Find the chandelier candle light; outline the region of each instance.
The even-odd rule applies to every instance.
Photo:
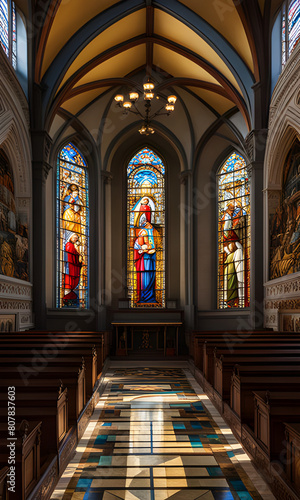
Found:
[[[132,113],[140,116],[143,120],[143,125],[139,130],[139,134],[146,135],[154,134],[155,130],[150,125],[153,118],[159,115],[170,115],[172,111],[174,111],[177,98],[175,95],[169,95],[167,98],[156,95],[156,100],[162,99],[165,101],[164,105],[157,111],[151,114],[151,102],[155,97],[154,89],[155,85],[149,78],[148,81],[143,84],[145,107],[145,111],[144,116],[139,110],[136,105],[136,103],[140,96],[138,92],[132,90],[129,94],[129,100],[125,101],[123,94],[117,94],[114,99],[119,107],[123,109],[125,114]]]

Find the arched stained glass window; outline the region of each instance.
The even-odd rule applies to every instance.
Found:
[[[242,308],[249,307],[250,291],[250,185],[247,173],[246,164],[244,158],[237,153],[233,153],[220,168],[217,174],[218,190],[218,308],[224,309],[231,308]]]
[[[0,0],[0,44],[2,48],[6,54],[14,68],[16,69],[16,13],[15,4],[9,0]]]
[[[165,307],[165,167],[161,159],[150,149],[145,148],[132,158],[127,169],[127,264],[128,288],[131,301],[131,307]]]
[[[299,42],[300,38],[300,0],[294,0],[290,1],[285,1],[282,8],[282,65],[284,65],[292,53],[296,46]]]
[[[89,281],[89,199],[88,186],[87,165],[83,157],[73,144],[69,143],[61,151],[58,158],[57,175],[57,271],[57,308],[88,308]]]

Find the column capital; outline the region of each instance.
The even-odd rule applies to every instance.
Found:
[[[193,170],[188,169],[183,171],[179,174],[179,179],[181,184],[186,185],[188,179],[193,177]]]
[[[52,144],[52,139],[46,130],[31,130],[32,144],[32,150],[33,160],[37,162],[48,162],[51,148]]]
[[[105,185],[106,185],[110,184],[113,178],[113,176],[111,172],[105,171],[101,171],[101,177],[104,184]]]
[[[43,182],[46,182],[49,173],[52,168],[52,166],[48,163],[47,162],[33,161],[32,164],[33,177]]]
[[[266,145],[268,132],[268,129],[254,129],[249,132],[244,141],[245,148],[249,159],[250,163],[257,162],[263,162],[264,158]]]

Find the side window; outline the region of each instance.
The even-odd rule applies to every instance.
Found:
[[[247,173],[246,164],[244,158],[236,152],[230,156],[220,168],[217,173],[218,195],[218,302],[218,308],[222,309],[237,308],[244,308],[249,307],[250,291],[250,185]]]
[[[16,43],[16,11],[14,2],[10,0],[0,0],[0,44],[10,61],[15,70],[16,69],[17,63],[16,54],[17,50]]]
[[[288,1],[286,0],[283,5],[282,10],[282,65],[283,67],[299,42],[300,36],[300,0],[296,0]]]
[[[57,298],[56,302],[58,308],[87,308],[89,293],[89,201],[88,184],[87,165],[82,155],[70,142],[61,151],[58,157],[57,174],[56,212],[57,230]]]

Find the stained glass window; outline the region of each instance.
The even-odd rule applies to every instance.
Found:
[[[290,1],[285,1],[282,8],[282,65],[284,66],[287,60],[292,53],[298,43],[300,39],[300,0],[294,0]]]
[[[12,64],[15,69],[16,67],[16,15],[15,4],[9,0],[0,0],[0,44]]]
[[[218,189],[218,308],[224,309],[231,308],[242,308],[249,307],[250,291],[250,185],[247,173],[246,164],[244,158],[237,153],[233,153],[220,168],[217,175]]]
[[[8,4],[7,0],[0,0],[0,36],[1,46],[8,57],[9,54],[9,32],[8,11]]]
[[[57,271],[57,308],[88,308],[89,281],[89,199],[88,186],[87,165],[83,157],[73,144],[71,142],[61,150],[58,158],[57,175]]]
[[[294,0],[290,5],[288,14],[289,30],[289,56],[290,56],[295,47],[299,40],[300,34],[300,0]]]
[[[285,12],[283,12],[282,19],[282,65],[283,67],[286,61],[286,19]]]
[[[165,167],[161,159],[150,149],[145,148],[133,157],[128,166],[127,171],[127,262],[128,288],[132,307],[147,307],[151,308],[160,307],[165,307]]]

